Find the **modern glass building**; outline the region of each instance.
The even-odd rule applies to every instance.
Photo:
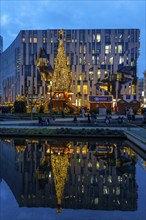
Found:
[[[89,100],[89,96],[103,95],[112,94],[116,98],[126,100],[128,94],[128,102],[136,98],[136,81],[132,79],[136,79],[137,60],[139,55],[139,48],[140,44],[139,40],[140,34],[140,30],[136,29],[83,29],[77,30],[71,29],[73,30],[64,30],[63,38],[65,51],[70,63],[72,75],[72,85],[73,91],[72,102],[78,106],[88,106]],[[54,59],[57,55],[58,43],[58,36],[59,38],[58,30],[22,30],[11,44],[1,55],[1,68],[2,90],[2,96],[3,102],[14,102],[18,94],[27,97],[33,95],[40,102],[46,95],[46,86],[35,64],[40,48],[44,48],[47,54],[48,59],[53,68],[54,66]],[[120,90],[118,90],[118,96],[114,91],[117,89],[112,84],[107,86],[97,86],[97,83],[103,80],[107,77],[111,80],[113,74],[117,74],[122,68],[128,75],[130,71],[130,77],[120,85]],[[118,81],[118,76],[115,80]]]

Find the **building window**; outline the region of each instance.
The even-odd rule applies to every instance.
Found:
[[[95,34],[93,34],[92,37],[92,41],[95,42]]]
[[[43,37],[43,43],[46,43],[46,39],[47,38]]]
[[[100,62],[100,57],[98,55],[96,58],[97,62],[98,65]]]
[[[84,44],[84,46],[83,53],[86,54],[87,49],[86,48],[86,44]]]
[[[34,43],[37,43],[37,37],[34,37],[33,40]]]
[[[118,49],[116,45],[115,48],[115,55],[118,51]]]
[[[104,76],[107,77],[108,75],[108,71],[106,69],[104,72]]]
[[[87,85],[83,85],[83,94],[87,94]]]
[[[99,68],[97,71],[97,78],[100,79],[101,75],[101,70]]]
[[[83,56],[83,63],[86,64],[86,58],[87,57]]]
[[[109,60],[109,62],[112,66],[113,62],[113,57],[110,57]]]
[[[92,56],[92,64],[95,64],[95,56]]]
[[[79,75],[79,80],[82,80],[82,74]]]
[[[111,53],[111,45],[105,45],[105,54],[107,54]]]
[[[119,58],[119,64],[120,64],[124,63],[124,58],[125,57],[121,56]]]
[[[80,85],[77,85],[77,93],[80,93],[81,89]]]
[[[99,42],[101,41],[101,36],[102,35],[98,34],[96,36],[96,41]]]
[[[25,43],[25,37],[22,37],[22,42]]]
[[[122,53],[122,45],[118,45],[118,53]]]

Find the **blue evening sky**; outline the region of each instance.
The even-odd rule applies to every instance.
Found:
[[[118,0],[75,0],[74,1],[68,0],[62,0],[58,1],[54,0],[0,0],[0,33],[3,37],[4,43],[4,49],[6,49],[12,42],[18,34],[20,30],[43,29],[56,29],[60,28],[77,29],[94,28],[92,29],[105,28],[136,28],[140,29],[141,33],[140,40],[140,55],[138,61],[138,76],[143,78],[143,73],[146,68],[146,0],[126,0],[122,1]]]

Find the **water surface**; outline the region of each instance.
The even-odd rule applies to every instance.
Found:
[[[119,139],[96,140],[78,139],[61,139],[57,140],[53,139],[35,139],[3,139],[0,143],[0,175],[1,179],[0,188],[0,220],[13,220],[48,219],[53,220],[57,219],[70,220],[123,220],[146,220],[146,215],[145,207],[146,203],[146,161],[134,151],[127,142]]]

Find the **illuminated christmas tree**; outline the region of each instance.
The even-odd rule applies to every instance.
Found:
[[[57,56],[55,59],[55,67],[52,79],[52,87],[53,91],[61,92],[69,92],[71,91],[72,81],[71,73],[68,61],[66,56],[65,53],[62,37],[63,35],[63,30],[59,31],[60,38],[59,39],[59,44]]]

